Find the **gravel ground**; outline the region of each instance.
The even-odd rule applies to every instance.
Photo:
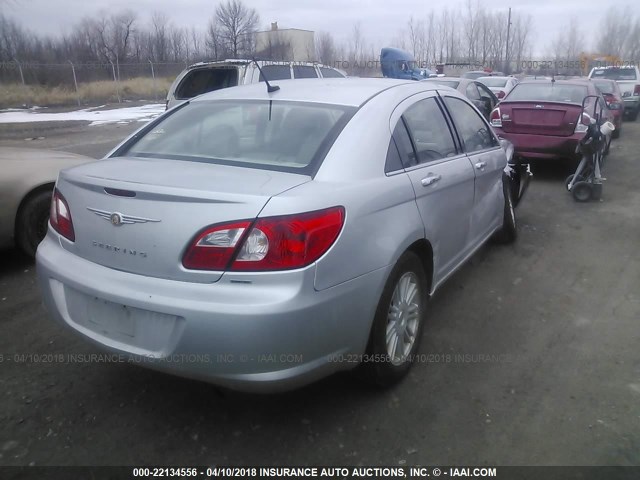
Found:
[[[0,465],[273,464],[364,465],[640,465],[640,251],[637,244],[640,237],[640,122],[625,124],[622,137],[614,142],[605,174],[608,178],[601,203],[576,204],[561,183],[568,173],[566,165],[535,165],[532,185],[519,210],[519,241],[513,246],[485,246],[432,299],[421,350],[426,356],[397,388],[379,392],[360,385],[348,374],[338,375],[293,393],[259,396],[224,391],[207,384],[176,378],[127,364],[78,361],[101,351],[50,321],[42,308],[33,263],[13,250],[0,252]],[[27,146],[65,150],[100,157],[133,129],[133,125],[93,127],[75,125],[3,136],[0,146]],[[61,361],[46,364],[35,360],[60,355]],[[28,142],[23,138],[45,136]]]

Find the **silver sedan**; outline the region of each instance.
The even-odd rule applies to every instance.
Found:
[[[267,391],[295,388],[340,370],[357,369],[374,384],[389,385],[402,378],[415,360],[430,295],[489,238],[510,243],[516,236],[514,204],[506,176],[507,152],[480,113],[458,92],[436,84],[384,79],[278,81],[279,90],[260,84],[219,90],[172,109],[127,139],[104,160],[62,171],[54,193],[50,228],[37,253],[38,277],[50,316],[100,346],[141,365],[242,390]]]

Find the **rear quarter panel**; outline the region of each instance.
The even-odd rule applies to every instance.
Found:
[[[336,243],[317,263],[315,288],[319,290],[326,289],[373,271],[393,265],[410,244],[424,237],[424,227],[416,205],[414,192],[410,179],[403,171],[393,175],[385,175],[384,168],[390,137],[389,121],[393,108],[408,94],[402,86],[383,93],[360,109],[345,128],[332,147],[313,181],[306,183],[272,198],[261,212],[263,216],[309,211],[340,205],[345,207],[346,213],[345,225]]]

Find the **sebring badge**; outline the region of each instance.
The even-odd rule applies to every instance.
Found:
[[[146,223],[151,222],[159,222],[162,220],[141,217],[126,215],[122,214],[118,212],[110,212],[93,208],[87,207],[88,210],[105,219],[109,221],[112,225],[116,226],[120,226],[124,224]]]

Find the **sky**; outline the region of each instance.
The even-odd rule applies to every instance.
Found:
[[[367,42],[376,47],[391,46],[412,15],[417,19],[426,16],[432,8],[437,12],[443,8],[455,6],[462,8],[467,0],[244,0],[245,4],[258,10],[261,26],[265,29],[273,22],[277,21],[280,28],[297,28],[318,31],[329,31],[339,41],[348,41],[355,23],[360,22],[362,32]],[[43,34],[57,35],[69,33],[76,22],[86,16],[96,16],[125,9],[134,10],[142,22],[148,22],[152,12],[161,10],[178,26],[193,26],[204,30],[218,2],[212,0],[0,0],[0,8],[4,13],[18,20],[26,27]],[[507,11],[510,6],[513,11],[533,16],[533,37],[534,55],[541,59],[547,58],[551,42],[574,16],[586,32],[595,30],[605,8],[612,6],[622,8],[631,4],[625,0],[614,0],[607,2],[600,0],[482,0],[481,4],[489,11]]]

